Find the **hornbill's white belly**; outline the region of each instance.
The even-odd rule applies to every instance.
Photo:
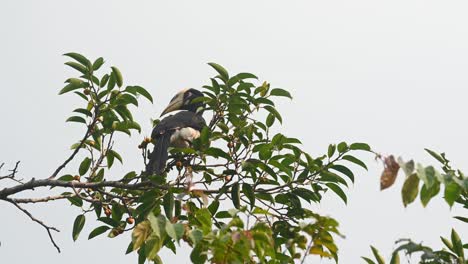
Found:
[[[197,130],[190,127],[186,127],[182,128],[176,129],[176,131],[172,134],[170,140],[172,148],[173,147],[181,148],[185,148],[190,147],[190,145],[192,141],[200,136],[200,131]]]

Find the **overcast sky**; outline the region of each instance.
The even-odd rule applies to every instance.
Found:
[[[127,161],[115,174],[141,167],[140,155],[136,147],[141,139],[151,131],[150,118],[156,116],[178,90],[188,87],[201,87],[215,74],[206,63],[213,61],[223,65],[232,72],[251,72],[275,86],[290,90],[294,97],[294,101],[282,100],[277,104],[285,120],[280,132],[302,139],[305,150],[316,155],[324,153],[329,143],[367,141],[376,151],[395,154],[427,164],[436,164],[422,151],[425,147],[445,152],[457,167],[466,171],[468,167],[466,156],[468,130],[466,109],[468,94],[468,1],[365,1],[361,0],[345,1],[218,1],[60,1],[3,1],[0,5],[0,51],[1,97],[0,161],[12,166],[16,160],[22,160],[20,174],[24,179],[48,177],[57,165],[70,153],[69,146],[80,138],[82,127],[63,122],[79,101],[71,96],[57,96],[64,80],[76,73],[62,65],[66,60],[61,54],[71,51],[80,52],[91,58],[104,56],[107,66],[115,65],[119,67],[127,84],[138,84],[148,89],[155,97],[155,105],[143,103],[134,116],[144,125],[142,136],[119,137],[120,149]],[[346,239],[339,241],[341,263],[360,263],[359,256],[370,255],[369,244],[378,247],[388,258],[396,238],[407,237],[440,247],[439,235],[448,236],[452,226],[457,227],[462,238],[468,238],[468,231],[450,217],[464,212],[449,207],[437,198],[425,209],[418,203],[403,209],[399,193],[403,178],[398,178],[396,187],[383,192],[379,192],[379,177],[382,167],[370,156],[363,155],[370,168],[368,172],[357,169],[356,184],[350,188],[348,207],[331,194],[315,209],[322,214],[329,215],[339,220]],[[55,202],[40,206],[29,207],[36,216],[61,230],[56,239],[64,252],[59,255],[50,243],[44,230],[9,204],[0,203],[0,263],[136,263],[136,254],[123,256],[131,234],[113,239],[102,237],[88,241],[86,236],[95,225],[89,221],[80,240],[74,243],[71,237],[72,222],[78,211],[66,202]],[[188,251],[183,250],[176,256],[166,251],[161,255],[167,263],[189,263]],[[70,165],[65,171],[74,171]]]

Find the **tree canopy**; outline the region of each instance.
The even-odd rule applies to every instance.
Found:
[[[363,152],[382,160],[385,167],[381,177],[381,189],[391,187],[401,167],[406,178],[402,191],[402,199],[405,206],[415,201],[418,196],[424,206],[443,189],[444,199],[451,206],[457,203],[468,209],[468,180],[462,172],[451,167],[445,155],[427,150],[442,166],[440,173],[436,168],[381,155],[372,150],[368,144],[359,142],[338,142],[329,146],[321,156],[311,156],[301,145],[300,139],[278,132],[283,117],[275,105],[276,100],[293,99],[288,91],[258,80],[254,74],[244,72],[231,74],[219,64],[208,63],[216,73],[201,90],[205,96],[200,99],[206,106],[207,126],[189,148],[171,148],[167,168],[168,172],[161,175],[147,175],[144,171],[154,141],[150,138],[141,138],[141,163],[131,171],[121,173],[118,180],[109,180],[114,162],[125,162],[125,157],[119,153],[119,141],[114,140],[114,135],[121,133],[133,136],[142,130],[140,123],[134,119],[132,112],[142,99],[153,102],[153,96],[143,87],[136,85],[125,85],[122,73],[114,66],[103,74],[104,58],[99,58],[93,61],[78,53],[66,53],[71,61],[64,63],[77,71],[77,76],[67,79],[59,94],[74,95],[82,99],[82,104],[73,110],[71,116],[65,121],[79,124],[84,130],[82,137],[71,145],[71,153],[51,174],[41,179],[32,179],[24,182],[17,179],[18,162],[8,175],[1,176],[0,180],[14,180],[17,184],[0,190],[0,199],[14,205],[46,230],[53,245],[60,251],[53,238],[53,232],[58,230],[35,218],[22,204],[66,200],[82,210],[73,223],[72,236],[73,240],[86,235],[90,239],[102,235],[114,238],[131,231],[131,240],[126,253],[137,252],[139,264],[149,260],[155,263],[163,263],[158,254],[163,247],[176,252],[182,242],[193,248],[189,257],[193,263],[305,263],[307,256],[312,255],[339,260],[338,248],[334,240],[340,236],[339,222],[331,217],[317,214],[307,205],[320,202],[326,193],[330,193],[347,203],[346,187],[354,182],[356,170],[367,170],[366,162],[358,158],[356,153]],[[407,254],[422,252],[421,263],[467,263],[463,252],[466,247],[453,229],[450,240],[441,238],[448,250],[435,250],[408,240],[400,240],[390,263],[398,263],[398,252],[403,251]],[[51,195],[46,197],[17,198],[16,194],[39,187],[50,187]],[[96,218],[100,224],[87,234],[80,234],[89,218]],[[363,257],[367,263],[385,263],[376,248],[372,247],[374,259]],[[81,160],[78,168],[69,168],[69,163],[77,159]],[[460,221],[468,222],[465,216],[456,216]]]

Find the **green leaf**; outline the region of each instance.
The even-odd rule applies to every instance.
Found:
[[[236,77],[241,80],[248,79],[257,79],[259,78],[255,75],[251,73],[246,73],[246,72],[244,73],[240,73],[235,76]]]
[[[108,91],[112,90],[115,86],[116,82],[116,78],[114,73],[112,72],[110,75],[107,85],[107,89]]]
[[[115,155],[114,157],[113,153],[109,152],[108,151],[106,156],[107,164],[107,168],[109,168],[110,169],[113,165],[115,159]]]
[[[365,169],[368,170],[368,169],[365,163],[353,156],[349,155],[346,155],[341,158],[344,160],[346,160],[360,166]]]
[[[214,200],[208,207],[209,210],[212,215],[216,215],[215,214],[217,211],[219,207],[219,203],[220,204],[218,200]]]
[[[426,187],[428,186],[425,184],[421,187],[420,195],[420,199],[423,206],[426,207],[430,200],[439,193],[440,189],[440,185],[437,183],[438,184],[434,184],[430,187]]]
[[[117,67],[113,66],[111,68],[114,75],[117,86],[120,87],[123,85],[123,79],[122,75],[120,71]]]
[[[76,241],[78,237],[84,226],[85,222],[85,215],[82,214],[77,216],[74,222],[72,236],[74,241]]]
[[[66,62],[65,64],[78,71],[85,75],[89,74],[88,73],[88,71],[86,67],[78,63],[74,62]]]
[[[89,85],[86,83],[82,83],[78,84],[74,83],[69,83],[63,88],[59,91],[59,95],[61,95],[68,92],[82,88],[86,87]]]
[[[89,60],[84,56],[80,54],[72,52],[68,53],[65,53],[64,56],[67,56],[74,59],[83,65],[83,66],[88,67],[91,65]]]
[[[275,116],[274,115],[270,113],[270,115],[269,113],[266,120],[266,124],[269,128],[270,127],[274,124],[275,118]]]
[[[196,245],[197,244],[203,239],[203,234],[200,230],[196,229],[194,229],[189,232],[188,236],[192,242],[192,243]]]
[[[336,145],[334,144],[330,144],[328,147],[328,149],[327,154],[330,159],[334,154],[336,150]]]
[[[73,180],[74,178],[72,175],[68,174],[66,175],[64,175],[57,179],[59,181],[66,181],[68,182]]]
[[[193,249],[190,255],[190,260],[195,264],[202,264],[206,262],[207,258],[206,253],[203,251],[202,244],[197,244]]]
[[[240,208],[240,187],[238,182],[237,182],[233,184],[231,188],[231,196],[234,207],[238,209]]]
[[[232,215],[227,211],[221,211],[217,213],[216,213],[215,217],[218,218],[232,218]]]
[[[340,142],[337,147],[339,153],[342,153],[348,150],[348,146],[346,142]]]
[[[398,252],[394,252],[392,255],[392,257],[390,263],[391,264],[400,264],[400,258]]]
[[[75,122],[82,123],[86,124],[86,120],[83,118],[79,116],[73,116],[69,117],[66,121],[67,122]]]
[[[203,231],[204,234],[206,234],[210,232],[212,227],[212,222],[211,215],[210,211],[206,208],[203,208],[195,212],[195,217],[198,221],[200,223],[200,227]]]
[[[460,216],[455,216],[454,218],[463,222],[468,223],[468,218]]]
[[[297,187],[292,192],[296,195],[302,198],[308,202],[310,203],[312,201],[318,201],[318,197],[317,196],[313,191],[303,188]]]
[[[292,98],[291,94],[287,91],[283,89],[279,88],[275,88],[271,90],[270,95],[273,96],[278,96],[287,97],[291,99],[292,99]]]
[[[109,148],[108,153],[111,153],[116,159],[117,157],[117,161],[118,159],[120,163],[123,164],[123,160],[120,154],[115,151],[111,149],[110,150]]]
[[[210,131],[208,127],[206,125],[202,130],[200,134],[200,142],[202,146],[209,146],[210,140]]]
[[[416,173],[413,173],[406,179],[402,188],[402,197],[403,203],[405,207],[409,204],[413,202],[416,198],[418,194],[419,188],[419,178]]]
[[[327,188],[328,187],[334,192],[343,200],[346,205],[347,203],[347,197],[346,195],[341,188],[337,185],[333,183],[326,183]]]
[[[166,221],[165,228],[165,230],[168,235],[168,236],[177,241],[178,240],[177,236],[176,231],[173,224],[169,221]]]
[[[177,241],[178,241],[184,236],[185,230],[184,224],[180,223],[177,223],[173,224],[174,229],[175,229]]]
[[[93,70],[96,71],[104,64],[104,59],[102,57],[98,57],[100,58],[96,59],[92,66]]]
[[[330,168],[332,169],[342,173],[348,177],[353,183],[354,181],[354,175],[352,171],[346,167],[342,165],[337,164],[335,165],[334,165]]]
[[[76,196],[67,198],[71,203],[71,204],[76,206],[79,207],[83,206],[83,199],[82,201],[79,197]]]
[[[102,234],[106,231],[110,229],[110,227],[108,226],[100,226],[96,228],[89,234],[88,240],[89,239],[91,239],[97,236]]]
[[[133,95],[129,94],[122,94],[118,96],[118,100],[119,104],[132,104],[136,106],[138,106],[138,101]]]
[[[79,167],[79,173],[81,177],[83,175],[87,172],[90,167],[91,163],[91,159],[87,157],[85,157],[83,161],[81,163]]]
[[[365,143],[354,143],[349,146],[349,148],[352,150],[358,150],[371,151],[371,149],[369,145]]]
[[[165,216],[161,215],[157,215],[157,217],[154,213],[150,213],[148,216],[148,220],[150,221],[151,227],[153,231],[153,234],[162,239],[164,239],[166,234],[165,230],[165,226],[167,221],[167,219]]]
[[[383,258],[375,247],[371,246],[371,249],[375,258],[376,259],[378,264],[385,264],[385,262]]]
[[[449,205],[451,208],[456,200],[457,200],[461,193],[461,189],[459,185],[458,184],[454,182],[449,182],[445,187],[444,198]]]
[[[153,102],[153,98],[149,92],[147,90],[140,86],[128,86],[125,90],[131,93],[137,93],[143,96],[148,99],[152,104]]]
[[[453,244],[447,239],[441,236],[441,238],[440,236],[441,240],[450,251],[454,252]]]
[[[252,185],[251,185],[247,183],[243,183],[242,187],[242,191],[243,193],[249,200],[251,208],[253,208],[255,205],[255,196],[254,191]]]
[[[106,86],[107,83],[110,77],[109,74],[105,74],[101,79],[100,83],[100,87],[102,87]]]
[[[445,164],[445,162],[444,158],[437,153],[429,149],[425,148],[426,153],[427,152],[433,157],[440,162],[440,163]]]
[[[224,68],[220,65],[216,63],[215,63],[212,62],[207,64],[209,65],[218,72],[221,78],[225,81],[229,80],[229,75],[226,69]]]
[[[117,227],[120,223],[117,221],[111,218],[107,217],[102,217],[98,218],[98,221],[100,221],[113,227]]]
[[[174,210],[175,202],[174,196],[172,192],[168,192],[163,198],[163,205],[165,214],[168,219],[172,219]]]
[[[217,158],[221,157],[229,161],[232,161],[232,157],[227,153],[225,152],[221,149],[213,147],[211,147],[207,149],[203,152],[207,155]]]
[[[265,109],[273,115],[274,115],[277,120],[281,123],[282,123],[282,118],[279,112],[273,107],[269,105],[264,106]]]
[[[92,113],[88,110],[83,108],[78,108],[72,111],[75,112],[83,114],[89,117],[92,117]]]
[[[346,186],[347,186],[347,183],[343,178],[336,174],[332,172],[328,171],[322,171],[320,175],[320,180],[326,182],[340,183]]]
[[[369,264],[375,264],[377,263],[372,260],[366,257],[360,257],[367,262]]]
[[[462,258],[464,258],[464,251],[462,242],[459,236],[455,230],[453,229],[452,228],[451,235],[451,240],[453,247],[455,253]]]

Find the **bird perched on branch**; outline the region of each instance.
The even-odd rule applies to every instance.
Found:
[[[158,175],[163,173],[165,168],[168,157],[168,147],[186,148],[190,146],[192,141],[200,136],[200,132],[206,123],[202,116],[205,104],[199,100],[193,100],[204,96],[199,90],[193,89],[185,89],[175,95],[161,115],[162,116],[170,112],[178,110],[185,110],[163,118],[154,128],[151,137],[155,142],[155,146],[149,157],[149,161],[146,168],[147,175],[157,174]]]

